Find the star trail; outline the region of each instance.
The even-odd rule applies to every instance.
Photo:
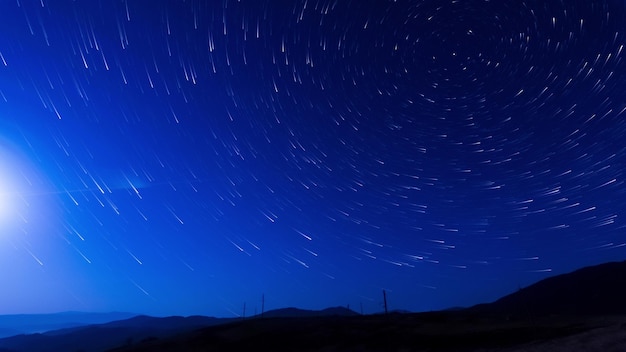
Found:
[[[615,0],[580,1],[286,0],[155,1],[19,0],[0,2],[0,254],[0,314],[75,311],[127,311],[144,314],[238,316],[243,305],[260,313],[263,294],[266,309],[293,306],[311,309],[349,305],[369,313],[382,311],[382,289],[387,292],[390,308],[423,311],[488,302],[547,277],[584,266],[626,258],[624,165],[626,161],[626,3]]]

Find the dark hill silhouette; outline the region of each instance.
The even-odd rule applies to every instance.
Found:
[[[48,331],[58,329],[68,328],[92,324],[99,324],[129,318],[137,314],[119,312],[105,313],[66,312],[65,312],[60,313],[46,314],[26,314],[0,315],[0,338],[12,336],[20,334],[29,334]]]
[[[569,273],[548,278],[499,299],[492,303],[479,305],[469,309],[473,311],[489,313],[531,316],[539,316],[556,314],[563,315],[595,315],[626,314],[626,261],[621,262],[613,262],[587,267]]]
[[[101,351],[135,343],[146,340],[163,339],[180,333],[193,331],[203,328],[230,323],[242,320],[241,318],[219,318],[199,316],[180,317],[176,316],[160,318],[141,315],[130,318],[102,324],[88,325],[55,330],[42,333],[15,336],[0,339],[0,352],[11,351],[45,352],[62,351]],[[264,317],[302,318],[311,317],[342,316],[352,316],[358,314],[341,306],[318,311],[291,308],[266,311]]]
[[[195,330],[201,328],[230,322],[234,319],[223,319],[197,316],[187,317],[173,317],[159,318],[144,316],[137,316],[132,318],[103,324],[91,325],[51,331],[44,333],[21,335],[0,339],[0,350],[39,352],[66,351],[102,351],[120,346],[138,342],[144,340],[172,336],[178,333]]]
[[[180,316],[160,317],[154,317],[142,315],[138,315],[128,319],[114,321],[103,324],[95,324],[70,328],[54,330],[42,333],[42,335],[50,336],[69,335],[67,334],[82,333],[89,329],[121,329],[153,331],[172,331],[174,332],[227,323],[235,320],[231,318],[219,318],[200,316],[194,316],[184,317]]]
[[[333,316],[355,316],[359,315],[359,314],[347,308],[341,307],[337,307],[327,308],[323,310],[315,311],[317,310],[306,310],[295,308],[285,308],[269,311],[263,314],[263,318],[299,318],[310,317]],[[258,314],[257,317],[261,317]]]
[[[267,319],[253,319],[212,327],[162,340],[149,341],[133,346],[120,347],[117,351],[239,350],[298,350],[307,351],[330,350],[359,350],[368,351],[401,350],[461,351],[494,350],[519,347],[523,351],[527,343],[542,346],[538,351],[553,351],[556,346],[549,341],[557,339],[566,339],[577,342],[567,350],[590,350],[585,344],[609,339],[608,343],[616,350],[626,350],[626,344],[619,344],[615,339],[623,340],[619,332],[626,324],[626,262],[602,264],[546,279],[494,302],[469,308],[427,313],[360,316],[356,315],[324,317],[310,316],[300,310],[286,309],[264,315]],[[300,314],[299,318],[284,317],[296,312]]]
[[[204,351],[440,351],[496,351],[536,341],[541,341],[570,336],[596,328],[598,326],[582,322],[560,321],[531,324],[492,319],[479,319],[458,313],[442,312],[402,314],[398,313],[369,315],[317,317],[249,319],[203,329],[160,340],[145,341],[136,345],[119,347],[111,352],[151,352]]]
[[[139,316],[110,323],[52,331],[42,334],[22,335],[0,340],[0,351],[28,351],[37,352],[82,350],[86,352],[110,350],[119,351],[241,350],[359,350],[368,351],[397,350],[468,351],[519,347],[524,349],[525,344],[545,344],[545,350],[555,350],[551,340],[562,338],[570,341],[596,341],[609,339],[608,343],[619,348],[614,350],[626,350],[626,336],[620,337],[626,324],[626,261],[584,268],[571,273],[548,278],[491,303],[466,309],[410,314],[397,313],[362,316],[346,308],[339,307],[318,311],[289,308],[272,311],[246,319],[224,319],[195,316],[158,318]],[[590,350],[585,346],[568,350]]]

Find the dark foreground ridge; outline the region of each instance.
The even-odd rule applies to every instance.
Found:
[[[499,299],[492,303],[479,305],[471,308],[477,312],[529,316],[558,315],[589,315],[626,314],[626,261],[621,262],[612,262],[583,268],[573,272],[548,278]]]
[[[47,332],[42,334],[20,335],[0,340],[0,352],[13,351],[45,352],[52,351],[113,351],[117,352],[146,351],[222,351],[245,350],[300,351],[534,351],[626,351],[626,262],[604,264],[549,278],[489,304],[479,305],[471,308],[427,313],[397,313],[362,316],[346,308],[330,308],[319,312],[289,308],[266,312],[263,316],[246,319],[223,319],[203,317],[179,317],[157,318],[141,316],[100,325],[91,325]]]
[[[183,351],[401,351],[491,351],[510,350],[531,345],[540,348],[542,343],[575,336],[599,329],[609,329],[615,326],[626,326],[626,317],[596,318],[591,319],[573,318],[549,318],[533,321],[507,321],[499,319],[484,319],[477,315],[447,312],[434,313],[374,315],[369,316],[256,319],[207,328],[168,339],[144,341],[136,345],[117,348],[114,352]],[[540,351],[559,351],[551,347]],[[568,351],[584,350],[582,349],[568,349]]]

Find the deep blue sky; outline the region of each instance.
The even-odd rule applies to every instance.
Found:
[[[382,311],[382,290],[387,290],[390,308],[423,311],[488,302],[541,279],[588,265],[626,258],[624,168],[626,160],[626,14],[624,1],[439,1],[273,1],[119,1],[6,0],[0,6],[0,314],[66,311],[128,311],[153,315],[192,314],[227,316],[240,315],[245,301],[249,314],[260,311],[263,294],[266,309],[290,306],[313,309],[344,304],[367,313]]]

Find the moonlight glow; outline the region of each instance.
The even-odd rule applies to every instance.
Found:
[[[17,200],[17,197],[19,190],[17,179],[20,172],[20,167],[18,164],[16,159],[10,155],[8,151],[0,149],[0,227],[10,224],[15,224],[17,219],[17,212],[15,211],[22,207]]]
[[[12,200],[8,191],[6,187],[5,188],[0,180],[0,224],[1,224],[11,217],[10,210],[11,210]]]
[[[48,216],[52,211],[50,200],[59,194],[49,184],[25,154],[21,152],[15,144],[0,140],[0,228],[5,236],[10,235],[23,234],[44,225],[51,220]]]

